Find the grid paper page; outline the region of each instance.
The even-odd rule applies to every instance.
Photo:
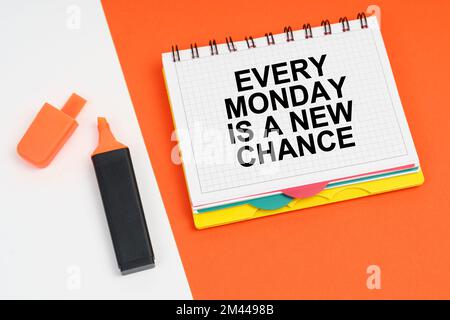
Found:
[[[333,179],[418,162],[400,102],[379,30],[374,19],[369,18],[370,29],[353,28],[351,32],[338,32],[329,36],[321,36],[289,42],[279,41],[274,45],[223,53],[215,56],[205,55],[195,59],[183,59],[174,63],[166,60],[164,66],[176,124],[179,134],[182,154],[187,156],[183,160],[193,205],[201,205]],[[236,129],[240,121],[245,121],[247,129],[251,129],[253,137],[250,141],[240,141],[238,136],[249,137]],[[298,144],[298,136],[316,147],[313,153],[303,145],[303,155]],[[294,131],[292,113],[307,121],[307,129],[297,123]],[[294,91],[297,101],[306,100],[304,104],[295,106],[290,88],[299,85],[304,88]],[[270,116],[280,130],[265,133]],[[271,97],[271,91],[290,105],[283,106]],[[302,67],[306,63],[305,73],[291,68],[291,61],[297,61],[296,67]],[[242,109],[237,108],[239,98],[245,105]],[[244,80],[240,84],[242,92],[237,83],[237,76]],[[277,70],[282,72],[278,76],[279,83],[275,83]],[[232,101],[232,107],[226,105],[225,99]],[[274,71],[273,64],[283,64]],[[283,157],[279,157],[281,148],[285,151]],[[234,72],[245,70],[239,77]],[[338,139],[340,129],[344,138]],[[340,109],[339,122],[335,119]],[[262,113],[252,112],[264,109]],[[315,129],[313,123],[319,124]]]

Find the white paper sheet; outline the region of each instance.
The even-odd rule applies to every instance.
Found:
[[[234,43],[238,51],[229,51],[226,44],[218,45],[218,55],[211,55],[210,47],[199,48],[199,58],[193,59],[190,50],[180,51],[180,61],[173,62],[172,52],[163,54],[163,64],[182,154],[185,173],[193,206],[203,206],[238,198],[323,181],[411,164],[418,164],[418,159],[403,111],[380,31],[375,16],[368,19],[369,28],[362,29],[359,20],[350,21],[350,32],[342,32],[341,24],[332,25],[333,34],[325,36],[322,28],[313,28],[313,38],[305,39],[304,31],[294,31],[294,41],[286,42],[286,34],[274,35],[275,45],[268,45],[266,37],[255,39],[256,48],[248,48],[245,41]],[[241,128],[253,130],[253,138],[249,141],[239,141],[237,126],[242,121],[247,122]],[[268,123],[274,128],[274,122],[267,120],[270,115],[283,133],[274,132],[264,135]],[[298,143],[299,136],[308,143]],[[257,151],[270,150],[274,155]],[[337,119],[338,109],[342,112]],[[303,127],[298,124],[303,119]],[[229,124],[233,128],[230,135]],[[245,132],[241,137],[249,137]]]

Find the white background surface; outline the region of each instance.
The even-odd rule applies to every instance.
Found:
[[[1,198],[0,205],[0,298],[192,298],[138,125],[103,12],[99,1],[6,1],[2,0],[0,6],[0,37],[3,45],[0,54],[1,118],[0,153]],[[123,277],[119,273],[90,156],[97,143],[96,118],[99,114],[107,118],[117,138],[130,147],[156,259],[156,268]],[[89,100],[78,117],[79,127],[50,165],[44,169],[36,169],[23,161],[16,153],[16,145],[39,109],[46,101],[60,108],[73,91]]]

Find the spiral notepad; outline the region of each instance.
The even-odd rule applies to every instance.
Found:
[[[359,14],[356,20],[339,19],[339,23],[331,24],[326,19],[318,28],[305,24],[300,31],[285,26],[283,34],[267,33],[261,38],[248,37],[241,41],[235,41],[229,36],[222,45],[211,39],[208,46],[202,47],[192,44],[189,49],[181,50],[175,45],[170,52],[163,54],[163,66],[187,182],[194,212],[200,213],[204,209],[226,206],[280,194],[294,196],[287,191],[307,186],[327,186],[338,181],[351,181],[355,177],[370,179],[388,172],[401,175],[405,168],[419,168],[419,162],[396,87],[378,24],[376,18]]]

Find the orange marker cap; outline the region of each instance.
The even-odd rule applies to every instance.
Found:
[[[98,117],[98,127],[99,137],[98,144],[97,148],[93,152],[92,156],[102,153],[120,149],[127,148],[127,146],[117,141],[111,131],[108,123],[105,117]]]
[[[47,103],[45,103],[22,138],[17,147],[17,151],[20,156],[34,165],[41,168],[46,167],[56,155],[77,127],[78,125],[75,119],[78,114],[86,103],[85,99],[73,93],[61,110],[58,109]]]

